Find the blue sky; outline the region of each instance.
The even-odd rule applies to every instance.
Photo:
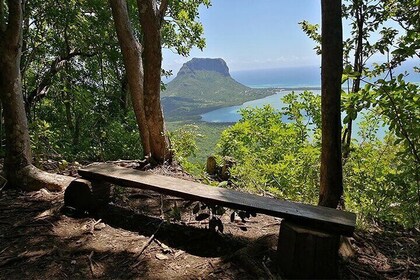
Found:
[[[259,69],[267,69],[298,66],[312,66],[319,65],[320,58],[316,55],[314,49],[315,43],[302,32],[298,23],[303,20],[307,20],[312,23],[319,23],[321,15],[320,6],[320,1],[314,0],[212,0],[212,6],[208,9],[200,8],[200,20],[204,27],[207,47],[202,51],[193,49],[188,58],[176,55],[171,50],[164,50],[163,67],[168,70],[172,69],[175,75],[183,63],[194,57],[221,57],[226,61],[231,71],[235,71]]]

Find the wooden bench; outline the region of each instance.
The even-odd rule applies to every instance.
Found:
[[[242,210],[282,218],[278,247],[278,262],[282,272],[289,278],[332,278],[337,277],[338,255],[340,236],[352,236],[355,226],[356,214],[329,208],[264,197],[228,189],[209,186],[203,184],[118,166],[111,164],[97,164],[79,170],[79,174],[89,182],[81,180],[74,181],[67,189],[65,195],[66,204],[78,207],[95,203],[89,198],[90,193],[97,200],[107,201],[109,190],[107,183],[127,187],[152,190],[164,194],[215,205],[222,206],[237,210]],[[83,197],[88,197],[87,201],[81,202],[77,200]]]

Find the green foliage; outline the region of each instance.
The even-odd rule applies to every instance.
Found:
[[[123,158],[141,158],[142,154],[135,118],[131,111],[126,78],[111,12],[107,3],[97,0],[71,0],[63,2],[33,0],[26,3],[25,12],[21,70],[23,82],[23,92],[27,114],[31,129],[32,148],[36,157],[50,157],[54,156],[80,160],[107,160]],[[186,56],[193,46],[204,47],[203,28],[199,20],[199,6],[210,6],[210,0],[184,0],[182,1],[170,1],[164,20],[162,34],[164,47],[171,48]],[[130,17],[133,21],[134,34],[141,38],[135,1],[128,1]],[[0,139],[4,140],[2,124],[0,125]],[[0,154],[4,154],[3,145],[0,145]],[[171,71],[162,71],[167,75]]]
[[[394,222],[409,227],[418,226],[420,218],[420,209],[417,191],[417,184],[415,176],[412,171],[413,164],[407,164],[407,157],[399,155],[405,148],[400,144],[395,144],[395,137],[391,133],[382,141],[377,139],[370,141],[365,141],[359,145],[355,145],[349,158],[344,167],[345,198],[346,208],[355,210],[359,213],[359,217],[365,222],[377,221],[382,222]]]
[[[397,67],[410,58],[419,57],[420,44],[419,29],[419,4],[417,0],[355,1],[344,1],[343,10],[343,17],[348,20],[352,29],[350,36],[344,42],[344,65],[343,82],[347,87],[348,92],[343,94],[342,110],[346,115],[343,122],[347,125],[346,133],[350,136],[343,142],[344,168],[344,178],[346,186],[346,201],[349,208],[358,210],[362,218],[396,222],[409,226],[419,225],[420,185],[419,174],[420,166],[419,147],[420,139],[420,116],[419,85],[404,82],[404,74],[396,74]],[[362,142],[349,141],[352,136],[350,130],[353,121],[360,120],[360,116],[368,111],[372,111],[360,125]],[[302,30],[317,43],[321,42],[318,26],[303,22]],[[387,125],[390,131],[383,141],[379,141],[375,135],[378,124]],[[369,59],[382,57],[383,63],[368,63]],[[363,81],[366,85],[362,88]]]
[[[198,128],[196,125],[185,125],[173,131],[168,133],[171,140],[172,147],[172,151],[173,151],[175,155],[175,159],[182,164],[186,162],[190,156],[195,156],[198,148],[196,143],[196,139],[202,135],[197,134]]]
[[[202,25],[198,20],[199,16],[198,8],[202,5],[208,8],[211,5],[209,0],[184,0],[182,1],[168,1],[170,3],[166,19],[162,28],[162,36],[165,48],[166,47],[175,49],[177,53],[184,56],[188,55],[193,46],[197,46],[201,51],[205,46],[205,41],[203,37],[204,29]]]
[[[119,121],[113,121],[107,125],[104,129],[103,133],[101,134],[102,138],[100,143],[102,150],[100,155],[103,160],[128,159],[135,159],[142,158],[143,153],[142,149],[136,124],[134,121],[134,115],[126,119],[127,123],[122,123]]]
[[[242,111],[242,119],[237,123],[223,132],[219,144],[221,156],[234,156],[237,165],[230,169],[235,186],[263,194],[271,193],[278,197],[305,202],[316,203],[318,194],[320,161],[319,112],[320,100],[319,96],[306,92],[299,96],[293,93],[282,98],[287,106],[278,112],[269,106],[261,108],[250,108]],[[392,128],[382,141],[376,135],[379,126],[384,120],[378,112],[380,106],[368,113],[360,113],[358,119],[360,140],[352,143],[352,151],[344,164],[344,195],[346,208],[359,214],[359,221],[393,222],[409,227],[418,226],[420,209],[418,166],[413,158],[409,148],[403,140],[397,141],[399,137]],[[404,121],[413,122],[418,126],[418,118]],[[407,95],[402,94],[401,99],[408,99]],[[407,109],[416,109],[407,104]]]
[[[41,119],[31,123],[31,141],[33,150],[36,157],[44,158],[53,157],[61,157],[70,160],[97,160],[134,159],[141,158],[142,154],[142,150],[134,117],[131,111],[123,121],[119,120],[106,119],[104,114],[94,114],[92,110],[89,115],[81,110],[80,117],[84,119],[75,128],[68,124],[68,120],[64,112],[66,104],[58,100],[52,102],[46,98],[40,105],[41,112],[46,112]]]
[[[56,132],[51,129],[51,125],[47,122],[43,120],[38,120],[31,123],[30,132],[31,130],[31,146],[32,150],[36,157],[40,159],[47,158],[52,155],[59,156],[56,151],[59,147],[57,141],[58,136]]]
[[[277,111],[270,106],[265,106],[261,108],[249,108],[241,111],[242,119],[237,123],[223,132],[219,143],[221,155],[233,157],[237,163],[230,171],[234,179],[234,183],[240,187],[261,193],[271,193],[279,197],[300,201],[314,203],[317,198],[320,150],[317,141],[310,142],[310,130],[318,130],[311,126],[311,114],[312,108],[306,113],[310,118],[306,119],[302,114],[303,108],[312,104],[305,104],[303,100],[293,93],[288,95],[283,99],[286,103],[290,102],[283,112]],[[283,122],[283,113],[290,119]],[[303,94],[306,98],[309,93]]]
[[[169,136],[171,140],[171,144],[175,154],[175,159],[180,163],[184,170],[195,177],[204,179],[207,184],[213,184],[217,185],[217,183],[208,180],[205,170],[205,166],[207,157],[215,154],[216,146],[222,132],[224,130],[229,127],[227,124],[219,123],[211,123],[201,122],[192,124],[181,121],[182,122],[168,122],[167,127],[169,131]],[[220,162],[223,162],[220,157]]]
[[[384,117],[384,121],[388,124],[390,129],[394,132],[397,138],[396,140],[396,144],[402,142],[406,156],[410,157],[417,165],[418,170],[420,167],[420,97],[419,99],[420,86],[412,83],[406,83],[403,79],[403,75],[402,74],[397,77],[398,78],[387,81],[381,79],[376,82],[377,89],[370,92],[372,96],[370,96],[372,104],[379,107],[379,113]]]
[[[306,21],[299,22],[299,24],[307,36],[316,42],[317,42],[317,44],[315,48],[316,52],[318,55],[321,54],[321,46],[320,48],[321,40],[321,36],[319,30],[320,29],[319,24],[310,24],[308,21],[304,20]]]
[[[188,161],[195,164],[203,167],[204,169],[204,164],[208,156],[214,155],[217,142],[218,142],[222,131],[226,129],[230,125],[222,123],[213,123],[201,122],[191,124],[181,121],[179,122],[167,122],[167,129],[171,132],[173,132],[180,129],[186,125],[194,127],[195,133],[201,136],[195,138],[197,149],[193,156],[188,157]]]

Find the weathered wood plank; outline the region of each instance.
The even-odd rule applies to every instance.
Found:
[[[122,186],[152,190],[160,193],[218,205],[234,209],[250,211],[269,215],[286,219],[289,221],[317,229],[324,230],[333,233],[351,236],[354,230],[356,217],[354,213],[347,212],[329,208],[264,197],[237,191],[205,185],[203,184],[137,170],[117,166],[110,164],[100,164],[89,166],[83,169],[79,170],[79,174],[83,177],[90,180],[101,180]]]

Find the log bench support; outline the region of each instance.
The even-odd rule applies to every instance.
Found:
[[[294,279],[334,279],[338,277],[338,255],[340,236],[317,230],[311,229],[288,222],[283,220],[280,228],[277,255],[278,253],[278,265],[282,272],[287,278]]]
[[[338,255],[340,236],[352,236],[355,226],[356,214],[329,208],[258,196],[233,190],[208,186],[203,184],[117,166],[110,164],[91,165],[78,171],[84,179],[77,179],[70,184],[65,193],[65,204],[84,211],[94,211],[109,201],[110,189],[110,183],[124,187],[152,190],[164,194],[183,198],[188,200],[199,201],[220,206],[278,217],[283,219],[280,228],[278,246],[278,266],[286,278],[304,278],[308,279],[321,278],[338,278]]]
[[[110,199],[111,189],[111,184],[107,182],[98,180],[92,181],[93,182],[83,179],[76,179],[70,183],[65,192],[64,197],[65,206],[69,206],[83,212],[93,212],[105,205],[109,203]]]

